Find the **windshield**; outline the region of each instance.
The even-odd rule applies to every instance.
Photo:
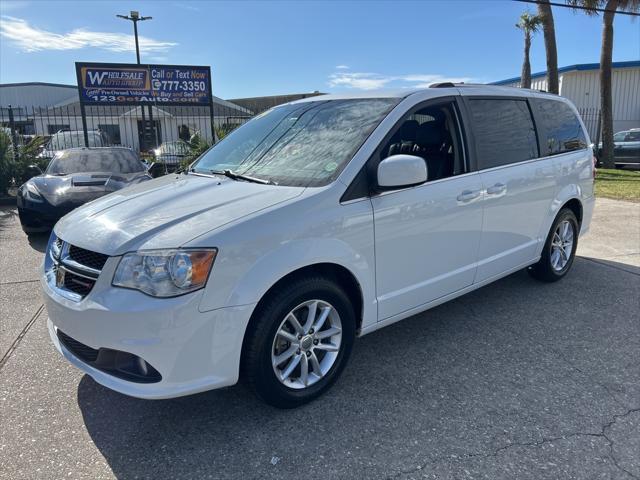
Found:
[[[299,186],[323,186],[334,180],[372,131],[390,110],[398,103],[398,99],[379,98],[305,102],[277,107],[259,115],[236,130],[204,154],[193,166],[192,171],[203,173],[231,170],[235,173],[271,181],[280,185]]]
[[[51,137],[48,147],[49,150],[62,150],[75,147],[81,147],[85,146],[84,139],[84,135],[82,131],[71,131],[67,132],[58,132]],[[101,135],[96,132],[88,132],[89,147],[99,147],[103,145]]]
[[[614,141],[619,142],[620,142],[624,141],[625,137],[625,136],[627,132],[619,132],[614,135]]]
[[[188,153],[189,149],[188,145],[183,142],[170,142],[164,143],[158,148],[158,153],[163,154],[184,154]]]
[[[46,173],[52,175],[69,174],[87,172],[102,172],[126,174],[140,172],[144,171],[144,167],[133,151],[125,149],[100,149],[98,150],[65,150],[56,155],[47,169]]]

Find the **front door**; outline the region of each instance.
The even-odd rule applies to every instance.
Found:
[[[375,230],[376,280],[379,321],[420,306],[471,285],[474,279],[482,225],[482,182],[478,173],[469,173],[459,126],[459,114],[454,100],[415,108],[399,124],[396,130],[379,150],[379,160],[391,155],[400,153],[420,156],[426,161],[429,181],[419,186],[381,193],[372,197]]]
[[[481,180],[479,174],[471,173],[372,198],[374,213],[376,266],[376,280],[380,320],[419,306],[471,285],[474,279],[482,224]]]

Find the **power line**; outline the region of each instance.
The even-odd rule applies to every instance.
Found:
[[[615,10],[599,8],[589,8],[582,6],[578,6],[570,5],[565,3],[551,2],[543,2],[539,0],[513,0],[513,1],[525,3],[536,4],[547,4],[553,6],[582,10],[601,12],[613,12],[617,14],[633,16],[640,16],[640,13],[623,11],[621,10]]]

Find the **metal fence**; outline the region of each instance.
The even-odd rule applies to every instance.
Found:
[[[578,109],[578,111],[589,134],[592,143],[596,145],[600,142],[601,130],[601,113],[599,108],[592,107],[590,108],[583,107]]]
[[[154,150],[162,147],[169,148],[177,148],[183,142],[188,145],[197,137],[209,144],[222,137],[235,128],[249,120],[256,112],[229,102],[219,101],[211,109],[207,106],[181,106],[149,105],[122,106],[118,105],[92,106],[85,106],[89,146],[123,146],[131,148],[144,156],[151,155]],[[80,105],[76,103],[56,107],[20,106],[10,106],[0,107],[0,125],[6,133],[11,135],[14,146],[23,145],[36,137],[44,137],[45,148],[53,150],[85,146],[85,142]]]

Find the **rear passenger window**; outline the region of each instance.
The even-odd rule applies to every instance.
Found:
[[[524,161],[538,157],[538,149],[536,133],[530,110],[526,100],[497,99],[471,99],[469,103],[473,125],[479,168],[485,169]]]
[[[568,105],[560,101],[548,100],[536,100],[541,119],[544,125],[545,135],[541,142],[543,150],[542,155],[548,156],[583,149],[587,147],[587,139],[576,115]]]

